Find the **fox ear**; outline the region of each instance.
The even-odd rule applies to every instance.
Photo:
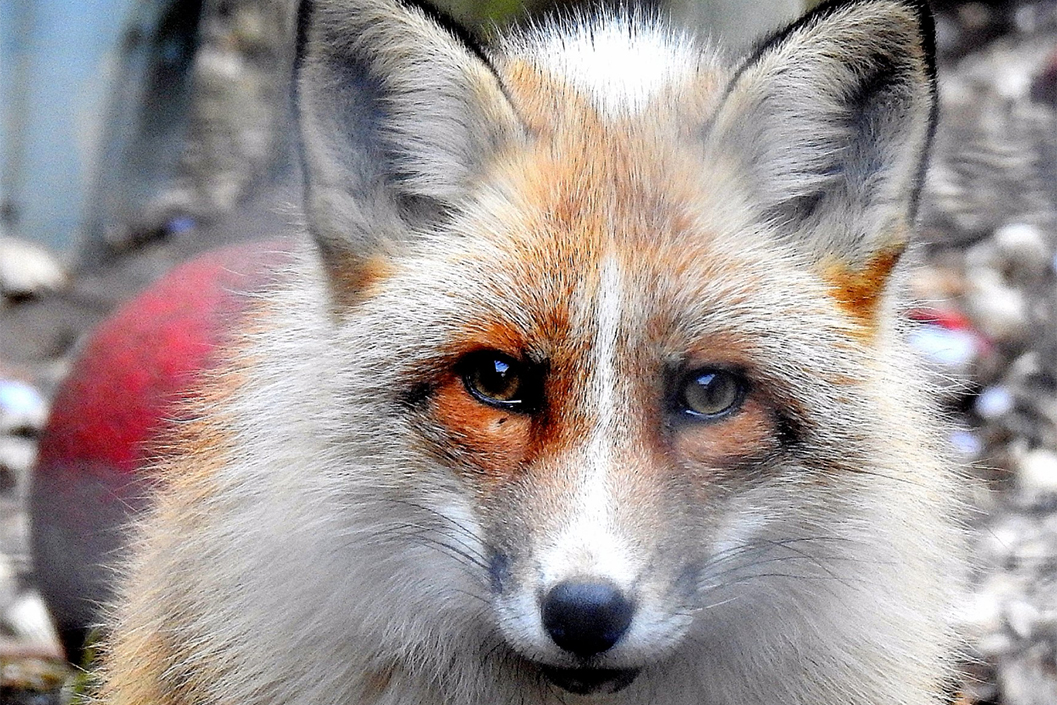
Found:
[[[854,0],[825,2],[801,20],[762,43],[737,72],[710,125],[707,139],[720,164],[733,164],[747,199],[760,206],[760,216],[817,262],[840,265],[850,274],[859,274],[883,261],[888,263],[878,280],[881,285],[905,246],[916,206],[934,123],[935,101],[932,20],[925,0]]]
[[[469,183],[500,145],[520,134],[519,122],[486,58],[454,25],[434,11],[393,0],[303,0],[300,12],[295,95],[301,131],[308,228],[319,244],[337,295],[351,297],[369,280],[376,256],[416,231],[427,229],[464,198]]]

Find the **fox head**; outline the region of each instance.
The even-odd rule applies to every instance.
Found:
[[[893,702],[933,702],[910,694],[940,689],[934,664],[948,641],[940,617],[946,599],[939,565],[949,538],[943,510],[947,474],[898,321],[900,259],[908,244],[935,112],[930,16],[923,0],[828,1],[730,68],[697,39],[633,14],[561,21],[515,33],[485,51],[425,9],[393,0],[311,0],[301,13],[297,85],[309,228],[319,247],[336,353],[333,484],[348,495],[347,533],[370,535],[380,546],[370,588],[391,619],[375,629],[380,664],[389,647],[415,653],[414,664],[476,658],[492,679],[515,673],[541,692],[612,693],[643,703],[665,674],[690,673],[667,683],[708,702],[822,702],[869,702],[885,691]]]

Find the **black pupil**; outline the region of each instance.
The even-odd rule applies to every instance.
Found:
[[[740,387],[736,377],[729,373],[718,371],[704,373],[692,378],[686,385],[684,389],[684,399],[687,410],[696,414],[707,416],[713,416],[729,410],[738,402],[740,394]]]

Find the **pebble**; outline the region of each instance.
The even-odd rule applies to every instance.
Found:
[[[984,447],[983,443],[977,434],[967,430],[960,429],[950,433],[950,442],[962,459],[966,461],[971,461],[979,456]]]
[[[1057,498],[1057,453],[1048,449],[1037,448],[1026,453],[1016,461],[1016,467],[1017,489],[1027,501],[1040,502],[1048,498]]]
[[[996,591],[992,589],[979,592],[972,596],[966,608],[963,620],[975,634],[995,632],[1003,628],[1003,611]]]
[[[18,380],[0,378],[0,433],[13,433],[21,431],[42,429],[46,422],[48,411],[47,404],[42,396],[33,386]]]
[[[1029,602],[1020,600],[1014,600],[1005,605],[1003,612],[1006,621],[1018,638],[1026,640],[1032,638],[1034,626],[1041,616],[1039,610]]]
[[[0,436],[0,491],[7,492],[19,487],[23,487],[36,460],[36,443],[31,439],[14,436]]]
[[[990,658],[1000,657],[1012,651],[1014,647],[1014,642],[1010,637],[1001,632],[992,632],[978,639],[976,643],[976,648],[981,655]]]
[[[1044,634],[1050,638],[1057,636],[1057,609],[1051,608],[1040,614],[1035,626],[1037,632]]]
[[[975,275],[970,284],[970,291],[966,299],[966,305],[971,315],[983,333],[992,340],[1004,343],[1017,343],[1028,337],[1030,331],[1027,305],[1023,292],[1002,282],[997,274],[991,270],[986,270]]]
[[[14,596],[17,592],[17,583],[18,577],[11,557],[0,552],[0,604],[6,605],[12,602]]]
[[[1007,274],[1014,274],[1021,277],[1037,278],[1046,275],[1049,249],[1045,236],[1040,228],[1034,225],[1025,223],[1014,223],[999,228],[993,235],[994,250],[999,259],[998,264],[1007,270]]]
[[[62,288],[68,279],[64,269],[54,257],[44,248],[29,242],[0,234],[0,292],[6,297],[22,297],[39,295],[47,291]]]
[[[57,647],[58,638],[42,598],[36,591],[24,591],[8,609],[5,615],[5,623],[22,643],[36,652],[61,658],[62,654]]]
[[[1015,397],[1008,387],[1001,385],[996,385],[984,389],[977,397],[974,404],[974,410],[983,420],[991,420],[1000,418],[1011,412],[1015,405]]]
[[[990,528],[982,538],[980,544],[985,553],[997,563],[1006,563],[1018,537],[1018,530],[1006,524],[1000,524]]]

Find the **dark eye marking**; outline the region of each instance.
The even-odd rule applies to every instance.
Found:
[[[683,375],[679,379],[673,394],[673,410],[678,414],[692,421],[710,421],[717,420],[736,413],[740,408],[748,390],[748,382],[741,374],[727,370],[715,368],[699,368]]]
[[[520,361],[497,351],[487,350],[469,354],[459,361],[458,370],[468,393],[481,403],[503,410],[530,414],[538,410],[542,402],[542,371],[538,365]]]

